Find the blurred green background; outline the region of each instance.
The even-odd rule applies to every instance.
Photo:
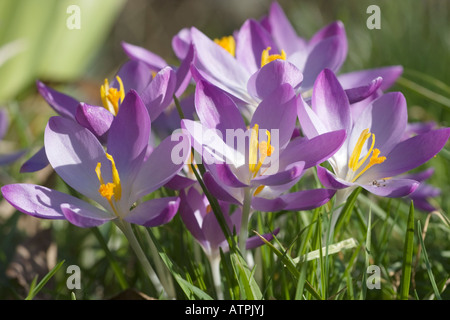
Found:
[[[177,63],[171,47],[171,39],[181,28],[195,26],[212,38],[230,34],[249,18],[258,19],[269,11],[270,0],[27,0],[0,0],[0,105],[7,109],[12,121],[5,140],[0,142],[0,153],[28,147],[30,155],[42,146],[43,132],[48,119],[54,112],[36,92],[35,82],[38,78],[56,89],[93,104],[100,103],[99,89],[104,79],[112,76],[126,59],[120,45],[121,41],[142,46],[160,55],[170,63]],[[450,2],[446,0],[279,0],[280,4],[300,36],[309,39],[318,29],[335,20],[342,20],[345,26],[349,44],[347,59],[341,72],[392,65],[402,65],[406,70],[392,90],[403,91],[407,101],[410,121],[435,121],[442,126],[450,126]],[[15,296],[5,289],[12,275],[5,276],[18,247],[27,239],[37,235],[42,226],[34,219],[21,214],[17,215],[3,200],[0,206],[0,298]],[[443,189],[442,196],[437,200],[445,213],[450,209],[450,199],[444,196],[450,192],[448,167],[450,155],[445,149],[436,159],[432,159],[427,166],[435,166],[436,173],[429,182]],[[25,157],[11,166],[0,168],[0,184],[24,182],[52,185],[55,181],[49,170],[34,174],[19,174],[19,168]],[[69,240],[56,231],[58,246],[64,249],[66,258],[90,255],[90,251],[76,245],[78,241],[89,247],[83,240],[87,231],[74,231],[73,226],[64,226],[73,234]],[[381,11],[381,29],[370,30],[365,26],[370,14],[366,13],[367,6],[377,4]],[[66,24],[72,13],[66,11],[71,4],[80,7],[80,29],[69,30]],[[444,237],[434,235],[438,241],[430,249],[449,251],[447,233]],[[19,283],[29,284],[32,278],[20,277],[16,275]],[[52,266],[43,266],[43,275]],[[444,265],[450,261],[439,256]],[[31,270],[40,270],[35,264]],[[49,245],[45,250],[48,258]]]

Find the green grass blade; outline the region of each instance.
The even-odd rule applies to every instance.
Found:
[[[245,299],[250,300],[259,300],[263,299],[261,291],[254,278],[254,267],[251,271],[248,266],[240,254],[233,253],[231,256],[231,260],[235,271],[236,278],[240,279],[239,284],[243,293],[245,293]]]
[[[435,281],[435,279],[432,271],[431,266],[426,249],[424,243],[424,241],[422,235],[422,230],[420,221],[417,222],[418,236],[419,240],[422,248],[424,260],[425,260],[426,267],[432,287],[437,300],[442,300],[439,290]]]
[[[411,203],[407,222],[407,226],[405,236],[403,255],[402,272],[400,287],[400,292],[399,299],[406,300],[408,299],[411,280],[412,266],[412,261],[414,246],[414,205],[412,200]]]
[[[443,105],[449,108],[450,108],[450,99],[442,95],[432,91],[420,85],[415,82],[402,77],[397,78],[397,83],[402,86],[409,89],[414,91],[427,98]]]
[[[367,226],[366,238],[365,247],[365,269],[366,271],[370,263],[371,247],[371,238],[372,220],[372,216],[370,208],[369,211]],[[367,282],[366,284],[367,277],[367,273],[363,271],[363,276],[362,287],[361,296],[362,300],[366,300],[367,286]]]
[[[36,286],[33,285],[28,295],[25,299],[26,300],[32,300],[40,291],[45,285],[54,275],[61,267],[64,264],[65,260],[63,260],[55,266]]]

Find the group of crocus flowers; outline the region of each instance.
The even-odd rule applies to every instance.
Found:
[[[258,20],[248,19],[234,34],[211,39],[195,27],[183,29],[173,37],[172,46],[179,63],[172,66],[158,55],[144,48],[125,42],[121,44],[128,59],[114,77],[99,84],[99,105],[79,101],[38,81],[37,90],[57,114],[48,121],[44,137],[44,146],[20,167],[22,172],[34,172],[48,165],[80,196],[74,196],[42,186],[22,183],[5,185],[1,189],[4,198],[19,211],[41,219],[64,219],[79,227],[95,227],[112,220],[129,236],[129,223],[153,228],[168,223],[179,213],[187,229],[201,246],[213,266],[217,267],[221,252],[230,249],[223,225],[238,235],[238,245],[242,253],[265,242],[258,236],[249,237],[248,223],[254,213],[311,210],[322,206],[335,197],[335,206],[342,204],[357,186],[381,197],[416,197],[426,211],[431,209],[426,197],[438,195],[439,190],[423,183],[433,172],[407,173],[434,157],[445,145],[450,135],[450,129],[408,122],[406,98],[399,92],[387,92],[402,72],[400,65],[339,74],[347,54],[346,32],[341,22],[334,22],[322,28],[308,40],[298,36],[279,4],[273,2],[267,15]],[[309,169],[323,186],[313,189],[304,187],[301,180]],[[278,233],[277,229],[265,231],[262,237],[269,241]],[[171,189],[174,196],[161,197],[160,188]]]

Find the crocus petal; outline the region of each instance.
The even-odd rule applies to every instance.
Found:
[[[168,65],[165,60],[158,55],[144,48],[124,42],[121,43],[121,44],[124,51],[130,59],[134,59],[135,60],[144,62],[150,69],[157,72],[162,69]]]
[[[360,86],[361,83],[368,83],[374,79],[380,77],[383,79],[380,88],[383,91],[389,89],[397,79],[403,72],[403,67],[399,66],[390,66],[381,68],[369,69],[346,73],[338,75],[338,79],[344,89],[348,89]]]
[[[138,224],[147,227],[154,227],[162,225],[167,223],[171,221],[177,212],[179,207],[180,201],[180,197],[167,197],[163,198],[160,198],[148,200],[140,204],[129,213],[124,219],[125,220],[131,223]]]
[[[206,186],[211,194],[218,199],[223,201],[240,205],[242,201],[243,197],[242,188],[234,188],[223,185],[218,184],[210,172],[207,172],[203,175],[203,179]]]
[[[190,188],[187,192],[184,190],[180,192],[180,201],[179,212],[182,220],[186,227],[189,231],[194,237],[202,246],[206,246],[207,241],[202,229],[203,219],[206,213],[206,208],[204,204],[204,200],[201,194],[194,188]]]
[[[373,94],[379,89],[382,84],[383,80],[381,77],[379,77],[372,80],[367,84],[361,86],[360,84],[358,87],[353,87],[349,89],[345,89],[345,91],[349,100],[350,105],[351,104],[362,101]]]
[[[102,166],[102,171],[105,181],[111,181],[111,164],[106,158],[103,147],[93,134],[87,129],[82,127],[74,121],[59,117],[50,118],[45,131],[44,140],[46,154],[50,163],[59,176],[68,184],[77,191],[89,198],[93,199],[107,207],[108,203],[102,198],[98,192],[99,182],[95,172],[96,166],[100,162]]]
[[[274,211],[289,210],[293,211],[310,210],[321,206],[328,202],[335,194],[335,190],[325,189],[314,189],[310,190],[304,190],[286,194],[274,199],[267,199],[259,197],[253,197],[252,202],[252,208],[259,211],[270,212]]]
[[[283,170],[271,175],[262,175],[258,177],[252,179],[251,184],[253,187],[256,186],[263,185],[267,186],[282,185],[295,181],[301,178],[301,177],[304,172],[304,167],[305,163],[302,161],[298,161],[300,162],[293,163],[289,165]]]
[[[112,122],[108,135],[107,152],[113,157],[121,179],[127,180],[130,173],[138,170],[143,159],[142,155],[145,151],[148,145],[151,127],[151,122],[146,108],[136,91],[130,90],[125,97],[120,107],[117,115]],[[133,178],[131,174],[130,178]]]
[[[341,147],[346,137],[346,133],[345,130],[338,130],[319,135],[311,139],[298,137],[292,140],[286,147],[280,155],[280,166],[283,167],[290,163],[298,161],[305,161],[305,169],[315,166],[323,162],[333,156],[337,150]]]
[[[191,146],[189,137],[183,134],[180,134],[181,141],[172,140],[171,136],[163,140],[153,151],[148,158],[142,165],[139,174],[134,181],[132,194],[138,199],[145,195],[150,193],[169,182],[182,168],[190,155]],[[174,159],[172,154],[178,147],[182,146],[183,154],[179,155],[179,159]]]
[[[19,150],[21,151],[12,152],[14,153],[0,155],[0,166],[12,164],[13,163],[23,156],[26,152],[26,150]]]
[[[433,130],[423,134],[412,137],[397,144],[386,157],[387,159],[382,163],[374,166],[367,171],[364,175],[364,179],[375,180],[398,175],[413,169],[425,163],[437,154],[445,145],[450,135],[450,128],[445,128],[441,129]]]
[[[79,227],[88,228],[98,226],[103,224],[116,218],[114,215],[105,212],[96,208],[89,204],[85,203],[86,204],[81,206],[71,203],[63,203],[61,206],[61,210],[67,220],[71,223]]]
[[[43,219],[53,219],[60,220],[66,218],[61,209],[62,204],[70,204],[76,207],[81,208],[86,211],[93,212],[93,215],[107,217],[108,214],[82,200],[67,194],[42,186],[30,184],[13,184],[3,186],[1,189],[3,196],[10,204],[18,210],[26,214]]]
[[[330,131],[333,131],[343,129],[350,133],[352,123],[349,102],[347,96],[338,81],[334,73],[328,69],[321,71],[315,82],[312,97],[312,109]]]
[[[38,151],[29,159],[21,166],[20,171],[22,173],[33,172],[41,170],[46,167],[49,163],[45,150],[45,147],[43,147]]]
[[[192,70],[194,78],[199,75],[203,76],[206,80],[220,88],[245,101],[249,98],[245,88],[250,75],[234,57],[215,43],[200,31],[192,26],[191,31],[192,40],[196,51],[196,57],[193,63],[197,74]]]
[[[325,168],[320,166],[317,166],[317,175],[319,180],[325,188],[334,189],[341,189],[354,186],[355,184],[345,181],[335,176],[335,175]]]
[[[300,86],[303,79],[303,75],[298,68],[291,63],[280,59],[277,59],[267,64],[255,72],[248,80],[247,87],[249,94],[261,100],[265,98],[278,88],[281,84],[288,83],[295,89],[296,89]]]
[[[302,86],[305,90],[312,86],[316,78],[322,70],[327,69],[337,72],[340,68],[345,60],[347,53],[347,41],[345,31],[342,22],[336,22],[325,27],[321,30],[312,38],[308,44],[308,47],[311,48],[303,69],[304,79]]]
[[[302,52],[304,56],[305,54],[306,45],[304,40],[297,36],[297,34],[295,30],[283,11],[281,7],[277,2],[273,2],[270,7],[267,21],[270,27],[270,32],[274,39],[277,45],[277,47],[284,50],[288,56],[297,52]]]
[[[106,142],[107,133],[109,129],[114,118],[114,115],[103,107],[89,105],[84,103],[80,103],[77,109],[76,116],[76,120],[79,124],[88,129],[102,142]]]
[[[179,67],[176,71],[176,77],[175,94],[178,98],[183,94],[190,83],[192,78],[191,71],[191,65],[193,61],[195,52],[193,44],[191,44],[186,55],[182,61]]]
[[[248,186],[248,185],[239,180],[239,179],[227,163],[218,163],[216,164],[209,165],[205,164],[205,165],[208,170],[214,177],[218,182],[227,186],[235,188],[240,188]]]
[[[231,98],[221,90],[214,86],[204,81],[201,81],[197,83],[195,91],[195,105],[198,117],[203,125],[209,128],[214,128],[220,130],[225,138],[227,129],[241,129],[245,130],[245,123],[238,108]]]
[[[395,179],[391,179],[385,180],[376,184],[360,184],[360,186],[370,192],[379,196],[385,197],[389,197],[393,198],[402,197],[406,196],[413,192],[419,186],[419,182],[414,180],[406,179]]]
[[[132,89],[138,92],[141,92],[145,89],[152,79],[152,73],[150,69],[144,62],[133,60],[129,60],[124,63],[120,68],[116,75],[121,78],[125,93]],[[110,86],[115,88],[120,89],[120,85],[115,77],[111,82]]]
[[[150,119],[155,120],[165,108],[171,104],[173,99],[173,95],[175,92],[177,82],[175,71],[170,67],[166,67],[159,71],[156,75],[146,88],[141,92],[140,91],[140,96],[147,108],[150,116]]]
[[[53,109],[60,115],[67,118],[75,120],[75,117],[79,101],[69,96],[59,92],[47,86],[43,83],[41,81],[37,81],[36,83],[38,91],[40,94]]]
[[[182,28],[172,39],[172,47],[174,52],[178,59],[183,60],[187,55],[192,41],[189,28]]]
[[[3,139],[3,138],[7,131],[9,126],[9,120],[8,115],[6,112],[6,110],[1,109],[0,112],[0,140]]]
[[[236,59],[245,67],[249,74],[255,73],[261,66],[261,56],[263,51],[269,47],[273,50],[277,50],[270,35],[258,22],[253,19],[247,19],[240,29],[236,41]]]
[[[246,249],[248,250],[256,248],[265,244],[265,242],[260,238],[263,237],[266,241],[270,241],[273,240],[274,236],[275,236],[279,233],[280,229],[281,228],[278,228],[273,231],[274,232],[262,234],[261,237],[257,235],[258,236],[253,236],[248,238],[246,242]]]
[[[435,168],[428,168],[428,169],[418,172],[402,175],[402,178],[415,180],[419,182],[422,182],[426,180],[432,176],[435,170],[433,169]]]
[[[320,134],[326,133],[326,132],[330,131],[312,109],[304,100],[301,95],[298,95],[297,100],[297,107],[298,117],[301,127],[303,134],[310,139],[315,137]]]
[[[192,179],[181,175],[182,174],[177,174],[163,186],[173,190],[183,190],[196,183],[197,181],[196,179]]]
[[[289,142],[295,128],[296,120],[297,103],[295,93],[291,85],[287,84],[281,85],[259,104],[251,120],[250,127],[253,128],[255,124],[258,124],[260,130],[269,130],[273,136],[274,130],[278,130],[278,146],[281,150]]]

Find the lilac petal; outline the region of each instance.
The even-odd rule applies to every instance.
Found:
[[[203,218],[206,214],[206,209],[203,197],[195,188],[190,188],[187,194],[184,190],[180,192],[180,201],[179,212],[182,220],[186,227],[189,231],[194,237],[202,246],[206,246],[207,241],[202,229]]]
[[[303,79],[303,75],[298,68],[289,62],[278,59],[267,64],[255,72],[248,80],[247,87],[249,94],[262,100],[267,97],[281,85],[288,82],[295,90],[299,87]]]
[[[38,151],[29,159],[21,166],[20,171],[22,173],[35,172],[41,170],[50,164],[49,163],[45,150],[45,147],[43,147]]]
[[[79,206],[72,203],[63,203],[61,206],[61,210],[67,220],[71,223],[79,227],[86,228],[95,227],[117,218],[113,215],[107,213],[96,208],[89,204]]]
[[[218,248],[223,246],[226,242],[226,238],[220,225],[214,213],[210,212],[205,215],[203,221],[202,226],[202,230],[204,234],[212,249]],[[231,222],[229,216],[225,213],[223,216],[230,230],[233,230],[234,226]]]
[[[182,174],[177,174],[169,181],[164,185],[166,187],[173,190],[182,190],[187,188],[191,186],[197,182],[197,180],[196,179],[192,179],[181,175]]]
[[[298,95],[297,100],[297,107],[298,117],[301,127],[302,132],[307,138],[311,139],[319,135],[330,131],[312,109],[304,100],[301,95]]]
[[[288,84],[281,85],[259,104],[252,117],[250,127],[253,128],[255,124],[258,124],[260,130],[269,130],[273,134],[273,130],[278,130],[278,139],[279,137],[278,145],[280,149],[284,148],[288,142],[289,142],[295,127],[296,121],[296,111],[297,103],[295,93],[292,87]]]
[[[407,123],[407,110],[406,101],[403,95],[398,92],[391,92],[383,95],[374,101],[362,111],[358,119],[355,120],[355,124],[349,138],[349,154],[351,154],[356,143],[363,130],[367,129],[375,135],[375,147],[381,151],[381,156],[385,156],[403,138]],[[361,154],[363,155],[368,151],[369,143]]]
[[[119,70],[117,74],[121,79],[123,83],[125,93],[132,89],[138,92],[141,92],[145,89],[152,79],[152,75],[151,71],[148,66],[143,62],[135,60],[129,60],[122,65]],[[120,89],[120,85],[115,77],[111,82],[111,87],[115,88]]]
[[[325,188],[334,189],[341,189],[354,186],[354,184],[348,182],[336,177],[336,176],[325,168],[320,166],[317,166],[317,175],[319,180]]]
[[[335,190],[325,189],[313,189],[311,190],[307,190],[299,191],[283,195],[274,199],[267,199],[259,197],[253,197],[252,202],[252,208],[259,211],[269,212],[285,210],[297,211],[306,210],[310,210],[321,206],[328,202],[335,194]]]
[[[192,40],[195,47],[196,55],[193,64],[194,70],[192,70],[194,78],[200,75],[214,85],[245,101],[248,99],[248,95],[245,90],[248,79],[250,75],[234,57],[224,50],[196,28],[192,26],[191,31]]]
[[[347,52],[347,43],[345,35],[332,36],[324,39],[317,43],[310,51],[303,70],[304,80],[301,87],[306,90],[312,86],[316,78],[322,70],[327,69],[337,72],[345,60]]]
[[[183,60],[187,55],[192,41],[190,31],[190,29],[186,28],[182,28],[172,39],[172,47],[175,54],[179,60]]]
[[[134,45],[124,42],[121,43],[121,44],[124,51],[130,59],[134,59],[135,60],[144,62],[150,69],[157,72],[162,69],[168,65],[164,59],[148,50],[139,46]]]
[[[247,19],[244,23],[238,33],[236,41],[236,58],[243,67],[245,67],[249,74],[252,74],[261,68],[261,56],[263,51],[269,47],[273,50],[276,50],[275,46],[270,35],[258,22],[253,19]]]
[[[248,249],[248,250],[256,248],[265,244],[265,243],[260,237],[260,236],[252,236],[247,239],[246,245],[246,249]],[[279,233],[280,229],[279,227],[272,232],[270,233],[266,233],[262,235],[261,235],[265,240],[270,242],[270,241],[274,239],[275,236]]]
[[[102,166],[102,173],[105,181],[112,181],[111,176],[111,163],[106,159],[105,152],[102,145],[88,129],[82,127],[74,121],[59,117],[51,117],[46,128],[44,137],[45,149],[48,160],[56,172],[66,183],[79,192],[89,198],[94,199],[106,207],[108,202],[100,196],[98,190],[99,182],[95,172],[96,166],[100,162]]]
[[[319,135],[311,139],[305,138],[297,138],[292,140],[286,147],[280,155],[280,166],[283,167],[288,164],[298,161],[305,161],[305,169],[318,165],[328,159],[336,153],[342,145],[346,138],[346,134],[345,130],[338,130]]]
[[[248,185],[240,181],[239,179],[227,163],[218,163],[216,164],[209,165],[205,164],[205,165],[210,173],[214,176],[215,180],[221,184],[225,184],[225,185],[230,187],[237,188],[247,187]]]
[[[198,117],[202,124],[209,128],[214,128],[220,130],[225,138],[227,128],[228,129],[241,129],[245,130],[245,123],[239,110],[231,98],[221,90],[214,86],[204,81],[201,81],[197,83],[195,91],[195,105]]]
[[[129,213],[124,219],[129,222],[147,227],[154,227],[162,225],[167,223],[171,221],[176,214],[178,210],[180,202],[180,197],[166,197],[164,198],[160,198],[148,200],[140,204]]]
[[[377,185],[371,184],[360,184],[360,186],[370,192],[379,196],[395,198],[402,197],[406,196],[413,192],[419,186],[419,182],[414,180],[406,179],[390,179],[378,183]]]
[[[403,67],[399,66],[387,66],[389,67],[376,68],[341,74],[338,77],[339,82],[340,82],[344,89],[348,89],[361,86],[360,84],[369,82],[376,78],[380,77],[383,78],[380,88],[383,91],[389,89],[397,79],[403,72]]]
[[[181,141],[172,141],[172,137],[168,137],[161,142],[154,150],[142,165],[139,173],[134,182],[132,195],[133,193],[137,199],[154,191],[167,183],[182,169],[191,153],[190,140],[186,135],[180,135]],[[172,152],[182,144],[188,152],[183,153],[178,160],[182,160],[178,163],[172,157]]]
[[[83,103],[80,103],[77,109],[76,116],[76,120],[79,124],[88,129],[102,142],[106,142],[107,134],[114,118],[113,114],[104,108],[99,106],[94,106]]]
[[[169,106],[173,99],[173,95],[175,92],[176,85],[176,81],[177,81],[175,72],[171,67],[166,67],[159,71],[156,75],[152,81],[149,84],[140,94],[142,100],[146,106],[149,114],[152,121],[156,119],[167,106]]]
[[[430,131],[426,133],[412,137],[397,144],[386,157],[387,159],[382,163],[374,166],[367,171],[364,175],[366,179],[373,180],[391,177],[404,173],[417,167],[423,164],[435,156],[445,145],[450,135],[450,128],[444,128]]]
[[[132,90],[127,93],[120,107],[117,115],[112,122],[108,135],[107,152],[113,157],[121,179],[126,180],[131,171],[136,172],[139,168],[143,153],[146,149],[149,141],[151,126],[151,122],[146,108],[136,91]]]
[[[277,2],[273,2],[270,7],[269,14],[267,19],[270,27],[270,32],[274,39],[277,45],[277,47],[284,50],[288,56],[297,52],[302,52],[300,53],[306,54],[306,44],[304,40],[297,36],[297,34],[295,30],[283,11],[281,7]]]
[[[315,82],[312,98],[312,109],[330,131],[333,131],[343,129],[350,133],[352,123],[349,103],[346,95],[333,72],[329,69],[325,69],[320,73]]]
[[[7,131],[9,126],[9,119],[6,110],[0,109],[0,140],[3,139],[3,138]]]
[[[406,174],[402,176],[402,178],[415,180],[419,182],[423,182],[429,178],[434,174],[434,168],[428,168],[428,169],[418,172],[414,173]]]
[[[219,184],[213,177],[210,172],[206,172],[203,176],[203,179],[206,186],[211,194],[218,199],[227,202],[240,205],[243,198],[242,192],[243,188],[234,188]]]
[[[176,77],[175,94],[178,98],[183,94],[190,83],[192,78],[191,71],[191,65],[193,61],[194,57],[195,50],[193,45],[191,44],[186,55],[182,61],[179,67],[176,71]]]
[[[408,196],[413,200],[413,201],[415,209],[419,209],[427,212],[431,212],[437,210],[434,206],[429,203],[427,199],[419,198],[415,197],[414,194],[416,192],[414,192]]]
[[[262,175],[258,177],[252,179],[251,183],[252,187],[263,185],[268,186],[283,185],[291,182],[300,179],[304,172],[305,162],[301,161],[289,164],[284,170],[271,175]]]
[[[38,91],[40,94],[55,111],[60,115],[67,118],[75,120],[76,111],[79,103],[80,102],[75,99],[69,96],[59,92],[45,85],[41,81],[37,81],[36,83]]]
[[[93,217],[108,217],[107,213],[79,199],[67,194],[38,185],[28,184],[13,184],[3,186],[1,189],[3,196],[10,204],[18,210],[26,214],[43,219],[66,219],[60,207],[64,204],[69,204],[79,208],[83,208],[84,212],[92,212]]]
[[[347,50],[347,42],[345,28],[344,24],[340,21],[335,21],[325,26],[315,33],[308,43],[308,46],[314,46],[318,44],[324,40],[328,39],[332,37],[339,37],[342,43],[343,49]]]
[[[380,76],[370,81],[368,84],[356,87],[354,87],[345,90],[346,93],[350,104],[356,103],[361,101],[367,98],[373,94],[379,89],[382,84],[383,80]]]

